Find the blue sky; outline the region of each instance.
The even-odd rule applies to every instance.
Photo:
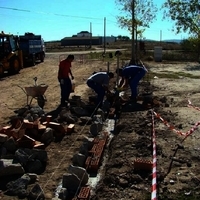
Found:
[[[91,27],[93,36],[104,36],[104,18],[106,18],[106,26],[105,32],[108,37],[112,35],[116,36],[121,35],[130,37],[130,33],[126,30],[119,28],[115,17],[119,15],[119,10],[114,0],[107,0],[105,1],[99,0],[35,0],[0,0],[0,23],[1,31],[8,33],[22,35],[26,32],[32,32],[36,34],[42,35],[45,41],[57,40],[74,35],[81,31],[90,31]],[[157,19],[154,23],[150,24],[150,28],[145,31],[144,36],[147,39],[163,40],[168,39],[182,39],[187,38],[187,33],[182,33],[177,35],[171,31],[174,23],[167,21],[162,21],[162,13],[157,13]],[[163,0],[153,0],[158,7],[165,1]]]

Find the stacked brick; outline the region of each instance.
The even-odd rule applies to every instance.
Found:
[[[94,138],[92,147],[89,151],[88,157],[87,158],[85,162],[85,168],[87,171],[88,172],[97,173],[98,170],[100,166],[102,157],[103,157],[104,149],[105,149],[108,138],[108,132],[104,132],[101,137],[96,137]],[[87,186],[83,186],[85,187],[81,187],[79,192],[77,196],[72,199],[73,200],[89,200],[90,198],[90,196],[91,188]]]
[[[100,166],[101,162],[101,161],[105,147],[108,137],[108,133],[106,132],[104,132],[104,134],[103,138],[100,138],[96,137],[93,142],[93,145],[86,160],[85,164],[85,168],[86,168],[88,172],[97,172]]]
[[[45,149],[46,146],[47,145],[39,141],[42,135],[48,127],[54,129],[53,133],[55,138],[59,138],[62,137],[67,134],[71,134],[74,130],[74,124],[70,124],[65,126],[59,123],[51,122],[51,118],[52,118],[49,114],[46,118],[46,121],[42,122],[39,119],[33,122],[28,121],[30,120],[17,118],[11,121],[11,125],[2,127],[0,129],[1,138],[4,134],[7,138],[13,137],[19,147],[24,148],[30,148]]]

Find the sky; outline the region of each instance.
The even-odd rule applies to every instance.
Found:
[[[24,35],[25,32],[31,32],[37,35],[42,35],[45,41],[60,40],[65,37],[70,37],[82,31],[91,31],[93,36],[112,36],[110,35],[117,36],[119,35],[131,37],[130,33],[126,30],[120,28],[117,22],[116,17],[120,15],[119,7],[116,5],[115,0],[107,0],[105,1],[99,0],[35,0],[0,0],[0,31],[2,31],[16,35]],[[182,33],[177,35],[171,31],[173,27],[174,23],[167,20],[162,22],[162,12],[158,12],[156,19],[144,33],[144,38],[148,39],[159,40],[157,41],[172,39],[184,39],[188,38],[187,33]],[[154,4],[159,8],[166,0],[153,0]]]

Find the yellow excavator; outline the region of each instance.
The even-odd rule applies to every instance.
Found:
[[[23,59],[22,50],[19,49],[18,41],[17,36],[15,36],[11,34],[6,34],[2,31],[0,34],[0,77],[2,77],[4,76],[4,72],[8,72],[10,74],[17,74],[23,67]]]

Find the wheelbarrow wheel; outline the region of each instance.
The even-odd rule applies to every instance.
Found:
[[[43,109],[43,108],[45,104],[45,99],[43,95],[41,95],[37,97],[37,102],[39,106]]]

